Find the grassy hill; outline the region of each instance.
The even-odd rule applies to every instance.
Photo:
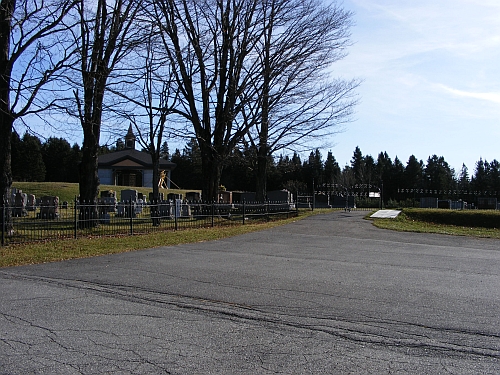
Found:
[[[38,198],[47,195],[54,196],[58,196],[60,202],[66,201],[71,202],[79,195],[79,188],[77,183],[51,182],[13,182],[12,187],[19,189],[28,194],[33,194]],[[152,192],[152,188],[140,187],[132,187],[108,185],[100,185],[100,191],[113,190],[117,192],[117,198],[120,199],[120,191],[127,189],[134,189],[148,197],[150,192]],[[201,192],[200,190],[165,189],[160,189],[160,192],[164,193],[165,196],[170,193],[181,194],[185,195],[186,192],[192,191]]]

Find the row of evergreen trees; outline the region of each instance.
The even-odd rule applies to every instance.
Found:
[[[332,153],[328,152],[325,161],[319,150],[312,151],[306,160],[302,160],[297,153],[269,160],[268,183],[268,190],[288,189],[293,192],[311,192],[313,187],[318,190],[330,189],[334,186],[350,187],[363,184],[383,188],[384,200],[401,199],[401,190],[423,190],[441,192],[440,196],[444,197],[448,195],[473,191],[476,195],[497,196],[500,192],[500,164],[496,159],[490,162],[480,159],[476,164],[474,172],[471,177],[465,164],[458,173],[450,167],[442,156],[432,155],[424,162],[411,155],[405,164],[396,156],[393,161],[386,152],[380,152],[376,159],[369,155],[364,156],[357,146],[349,164],[341,168]],[[15,181],[45,181],[78,182],[78,164],[81,159],[81,150],[77,143],[72,146],[63,138],[50,138],[42,143],[38,137],[25,133],[21,139],[15,131],[12,136],[12,168]],[[181,152],[178,148],[171,156],[168,151],[168,146],[165,142],[162,148],[163,157],[177,164],[176,168],[172,173],[172,181],[176,186],[186,189],[199,189],[201,185],[201,154],[195,140],[190,140]],[[221,183],[227,190],[238,191],[254,191],[255,185],[256,155],[249,149],[242,147],[234,150],[224,167]],[[123,148],[123,141],[119,140],[114,147],[102,146],[100,152],[107,153]]]
[[[396,156],[393,161],[386,152],[380,152],[376,159],[369,155],[364,156],[357,146],[349,163],[341,168],[331,151],[327,152],[326,161],[318,149],[310,153],[306,160],[302,160],[296,152],[291,156],[280,156],[278,160],[273,159],[269,160],[268,183],[268,190],[275,190],[285,188],[293,192],[310,192],[314,189],[326,191],[359,185],[372,185],[372,190],[383,189],[384,201],[406,199],[408,194],[416,198],[415,193],[436,196],[443,198],[463,198],[471,193],[475,196],[500,196],[500,164],[496,159],[491,162],[481,159],[476,163],[474,172],[471,176],[464,163],[458,173],[445,161],[444,157],[435,155],[429,156],[426,162],[411,155],[405,164]],[[254,172],[256,168],[255,157],[248,148],[235,149],[226,163],[221,182],[227,190],[253,191],[255,187]],[[197,187],[201,178],[201,157],[195,141],[190,141],[181,152],[178,148],[171,157],[171,161],[176,163],[177,167],[172,173],[172,180],[180,186],[191,188]]]

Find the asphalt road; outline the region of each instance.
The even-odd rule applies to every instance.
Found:
[[[500,241],[424,234],[399,233],[377,229],[363,218],[364,212],[338,213],[314,216],[282,227],[223,240],[147,250],[116,255],[39,265],[0,269],[0,374],[390,374],[500,374]]]

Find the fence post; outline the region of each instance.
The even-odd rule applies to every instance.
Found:
[[[3,197],[2,200],[2,232],[1,245],[4,246],[5,244],[5,229],[6,224],[5,219],[5,205],[6,207],[5,197]]]
[[[265,205],[266,213],[266,221],[269,221],[270,220],[269,215],[269,202],[268,198]]]
[[[74,204],[74,239],[78,238],[77,237],[77,233],[78,219],[77,209],[78,210],[77,198],[75,195]]]
[[[130,224],[130,235],[133,235],[133,214],[134,214],[132,210],[133,209],[132,200],[131,198],[129,202],[129,206]]]
[[[296,202],[296,214],[298,218],[299,212],[299,197],[298,199],[299,195],[298,191],[297,189]]]
[[[178,216],[177,205],[177,201],[178,200],[174,199],[174,228],[176,232],[178,229],[178,222],[177,218]]]
[[[245,199],[243,199],[243,208],[242,219],[243,221],[242,223],[244,226],[245,222]]]
[[[215,203],[216,202],[212,201],[212,207],[211,222],[211,226],[214,227],[214,215],[215,207]]]

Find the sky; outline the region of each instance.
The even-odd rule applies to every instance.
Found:
[[[344,127],[344,131],[332,137],[327,148],[321,150],[324,161],[330,149],[341,167],[349,164],[357,145],[364,156],[370,155],[376,159],[380,152],[386,152],[393,161],[397,156],[405,166],[411,154],[425,163],[431,155],[442,156],[457,173],[466,165],[470,176],[474,173],[476,162],[481,158],[487,161],[500,160],[500,0],[337,0],[339,5],[353,13],[352,44],[348,49],[346,57],[332,66],[332,75],[348,80],[355,78],[363,81],[358,89],[359,101],[353,121]],[[81,130],[73,137],[68,133],[56,135],[81,144]],[[114,142],[103,134],[101,142]],[[172,145],[172,150],[184,145]]]
[[[333,137],[334,146],[322,152],[324,160],[330,149],[341,167],[349,164],[357,145],[363,154],[376,158],[381,151],[386,151],[393,161],[396,155],[405,166],[411,154],[425,163],[431,155],[442,156],[457,173],[466,165],[470,176],[474,172],[476,163],[480,158],[487,161],[500,160],[500,0],[345,0],[339,3],[344,9],[354,12],[351,40],[353,44],[348,50],[348,56],[331,67],[333,75],[349,79],[355,77],[361,79],[362,83],[358,90],[359,100],[353,122],[347,124],[343,132]]]

